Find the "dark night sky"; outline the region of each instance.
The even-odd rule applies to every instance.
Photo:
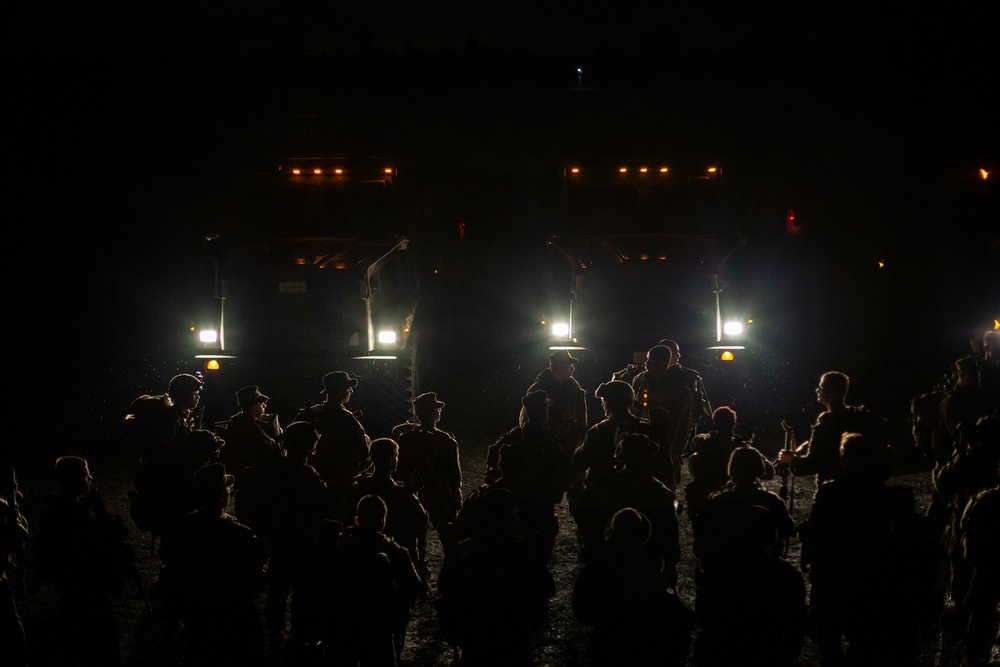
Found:
[[[762,257],[802,268],[814,257],[789,246],[775,221],[789,201],[813,219],[812,249],[888,251],[905,269],[889,294],[912,324],[956,325],[956,331],[923,335],[927,342],[968,336],[962,313],[998,311],[995,186],[984,196],[969,171],[997,164],[997,60],[985,7],[890,14],[843,5],[734,3],[636,2],[615,10],[567,3],[509,2],[486,8],[454,1],[424,3],[234,2],[98,2],[67,8],[33,5],[19,8],[7,48],[11,96],[6,117],[14,164],[15,233],[8,242],[25,262],[8,270],[26,287],[15,298],[31,325],[47,334],[55,361],[33,377],[44,391],[62,374],[105,372],[93,358],[111,354],[114,325],[157,328],[171,319],[163,304],[181,304],[190,273],[184,270],[200,231],[227,212],[227,179],[234,167],[290,145],[287,121],[292,109],[321,108],[339,131],[327,131],[324,143],[441,157],[558,152],[587,138],[602,147],[651,145],[661,150],[700,149],[725,157],[749,210]],[[619,122],[575,127],[558,115],[583,66],[584,84]],[[848,272],[828,254],[804,276],[825,281]],[[949,277],[908,290],[929,274]]]

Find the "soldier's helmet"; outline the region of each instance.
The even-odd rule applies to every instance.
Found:
[[[294,455],[310,451],[318,440],[318,433],[315,427],[312,423],[305,421],[296,421],[285,428],[281,436],[281,441],[282,445],[287,452]]]
[[[734,480],[750,481],[762,478],[768,478],[774,474],[773,467],[765,458],[761,452],[755,448],[750,446],[736,448],[731,454],[728,466],[728,474]]]
[[[633,388],[627,382],[616,380],[600,384],[595,392],[595,396],[602,399],[608,404],[615,406],[627,407],[633,404],[635,397]]]
[[[648,518],[636,509],[627,506],[615,513],[605,530],[605,539],[608,543],[627,548],[638,548],[650,540],[652,526]]]
[[[204,383],[201,379],[193,375],[187,374],[178,374],[171,379],[168,385],[167,393],[172,396],[177,397],[187,395],[202,389]]]

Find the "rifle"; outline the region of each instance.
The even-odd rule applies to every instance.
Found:
[[[795,476],[792,472],[789,465],[779,463],[776,467],[778,473],[782,476],[782,481],[779,493],[780,498],[787,503],[790,516],[794,512],[795,490]],[[782,420],[781,425],[784,432],[784,439],[783,450],[793,452],[796,448],[796,441],[794,432],[792,428],[786,421]],[[784,547],[784,555],[787,555],[790,540],[785,539]]]

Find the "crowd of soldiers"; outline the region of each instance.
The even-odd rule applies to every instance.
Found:
[[[894,462],[887,421],[869,410],[847,404],[849,377],[836,371],[823,374],[815,395],[824,408],[805,443],[787,445],[772,462],[738,432],[736,411],[725,405],[713,410],[698,373],[681,365],[679,345],[666,339],[648,350],[645,364],[628,366],[594,389],[605,414],[590,423],[586,392],[574,377],[575,357],[558,350],[524,395],[519,423],[487,449],[483,482],[464,498],[459,446],[455,436],[437,427],[446,404],[430,391],[412,402],[413,419],[374,441],[348,406],[359,379],[339,370],[323,376],[322,402],[301,410],[286,428],[265,409],[269,398],[254,385],[236,393],[240,411],[215,431],[200,427],[201,378],[178,374],[163,395],[139,397],[127,415],[122,434],[139,457],[129,514],[163,564],[156,585],[165,593],[180,665],[261,665],[276,656],[295,664],[398,665],[413,605],[422,600],[433,603],[441,635],[462,665],[531,665],[534,639],[545,624],[556,584],[549,568],[560,523],[555,509],[565,499],[575,525],[581,568],[571,593],[572,612],[591,629],[587,660],[594,665],[794,665],[807,637],[817,645],[823,665],[916,665],[918,632],[948,619],[961,632],[963,665],[986,665],[996,640],[1000,560],[997,508],[1000,471],[1000,333],[988,332],[981,353],[956,362],[957,379],[935,397],[936,413],[923,396],[913,401],[915,440],[933,462],[934,500],[924,512],[909,489],[888,484]],[[137,575],[124,521],[105,509],[84,458],[63,455],[54,464],[58,488],[41,513],[34,559],[39,572],[55,581],[66,665],[118,665],[121,649],[111,600]],[[3,653],[5,664],[27,665],[26,643],[14,600],[29,527],[18,510],[16,481],[4,492]],[[677,596],[682,513],[690,519],[696,563],[693,610]],[[784,488],[802,475],[815,476],[817,487],[806,522],[795,526]],[[427,537],[432,526],[444,553],[438,573],[428,568]],[[801,539],[801,563],[788,562],[788,540]],[[769,491],[763,482],[782,475],[782,494]],[[681,488],[683,466],[691,480]],[[262,619],[256,601],[265,597]]]

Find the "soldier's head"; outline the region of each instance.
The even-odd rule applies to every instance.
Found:
[[[719,433],[732,433],[735,429],[737,421],[737,413],[728,406],[720,406],[712,413],[713,423]]]
[[[193,493],[195,502],[198,508],[202,510],[221,513],[228,505],[235,479],[232,475],[228,475],[223,464],[219,463],[212,463],[201,468],[193,475]]]
[[[652,524],[646,516],[634,508],[626,507],[616,512],[611,519],[605,530],[605,540],[610,545],[624,549],[637,549],[648,542],[652,533]]]
[[[435,424],[440,421],[442,410],[445,406],[444,402],[438,400],[435,392],[426,392],[416,397],[412,402],[414,414],[420,423],[425,423]]]
[[[57,458],[55,465],[55,477],[60,494],[79,499],[87,495],[91,490],[93,481],[87,460],[76,456],[65,456]]]
[[[222,449],[225,445],[225,440],[208,429],[194,429],[184,438],[184,448],[191,461],[199,465],[218,460]]]
[[[981,373],[980,368],[975,358],[971,357],[963,357],[955,362],[957,385],[965,389],[978,389],[981,385]]]
[[[646,356],[645,368],[649,374],[655,377],[660,377],[664,375],[671,364],[674,355],[670,348],[664,345],[658,345],[649,349]]]
[[[672,365],[679,363],[681,356],[679,345],[676,341],[669,339],[664,339],[659,341],[658,345],[667,347],[671,353],[669,364]]]
[[[983,341],[983,351],[984,357],[988,360],[995,361],[1000,359],[1000,330],[989,330],[984,334]]]
[[[554,378],[559,381],[564,381],[572,377],[575,370],[575,365],[579,360],[575,358],[566,350],[558,350],[548,354],[549,367]]]
[[[617,445],[614,458],[618,469],[634,469],[646,467],[657,454],[659,447],[657,443],[644,434],[633,433],[627,436]]]
[[[258,420],[264,413],[269,397],[261,393],[257,385],[251,385],[242,388],[237,393],[237,400],[240,410]]]
[[[379,438],[372,441],[369,447],[369,456],[377,470],[386,470],[390,472],[395,471],[398,463],[398,453],[399,449],[396,441],[390,438]]]
[[[738,447],[731,452],[727,470],[728,475],[734,482],[741,483],[753,482],[758,479],[770,477],[773,473],[773,467],[760,451],[753,447]]]
[[[522,399],[522,405],[524,409],[526,420],[536,425],[541,425],[548,421],[549,413],[549,409],[551,402],[547,394],[544,390],[536,390],[527,393]]]
[[[281,435],[281,443],[288,457],[296,459],[314,454],[319,435],[315,427],[312,423],[304,421],[296,421],[284,429]]]
[[[835,371],[831,371],[822,375],[816,391],[817,400],[829,409],[832,406],[843,404],[845,402],[849,387],[849,379],[847,375]]]
[[[200,401],[200,393],[203,387],[203,381],[199,378],[193,375],[187,374],[180,374],[174,376],[170,381],[168,386],[167,393],[175,406],[183,410],[192,410],[197,407]]]
[[[356,378],[351,378],[347,372],[341,371],[334,371],[327,374],[323,377],[323,383],[324,387],[320,394],[326,395],[326,400],[339,405],[343,405],[349,402],[354,389],[360,381]]]
[[[860,433],[844,433],[841,438],[840,451],[840,465],[845,477],[856,479],[867,479],[875,481],[887,481],[891,475],[892,461],[892,453],[890,445],[867,439]]]
[[[387,508],[385,503],[382,498],[377,495],[369,494],[361,498],[356,506],[355,525],[361,528],[369,529],[381,532],[385,527],[385,523]]]
[[[633,388],[627,382],[616,380],[600,384],[595,392],[595,396],[601,400],[607,414],[621,414],[625,411],[633,404],[635,396]]]

